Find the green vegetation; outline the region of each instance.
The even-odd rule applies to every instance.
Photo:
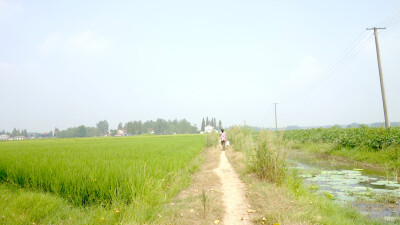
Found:
[[[258,211],[260,219],[255,222],[270,224],[276,223],[285,224],[384,224],[384,221],[369,219],[363,216],[349,205],[336,203],[314,191],[310,191],[310,187],[303,184],[303,179],[298,176],[298,170],[286,168],[285,157],[285,153],[282,138],[283,133],[270,132],[268,135],[265,131],[255,133],[247,128],[233,127],[228,132],[234,150],[241,152],[244,156],[246,166],[242,173],[243,178],[249,185],[251,191],[249,196],[250,202]],[[260,179],[254,179],[255,174]],[[279,179],[271,179],[275,177],[279,177]],[[261,163],[267,164],[271,165],[261,165]]]
[[[28,135],[28,133],[26,129],[21,130],[14,128],[12,132],[11,133],[9,132],[4,131],[4,128],[1,132],[0,130],[0,135],[4,134],[8,134],[10,137],[23,136],[27,137]]]
[[[190,134],[197,133],[197,128],[184,119],[178,121],[177,119],[171,120],[158,119],[155,121],[151,121],[153,120],[143,122],[141,121],[132,121],[128,122],[123,125],[119,122],[118,129],[125,129],[128,135],[139,135],[148,133],[153,132],[157,135],[178,134]],[[106,120],[100,121],[96,124],[96,127],[86,127],[82,125],[78,127],[69,128],[58,132],[57,135],[58,138],[88,137],[103,136],[108,134],[109,128],[108,122]],[[117,130],[110,130],[111,134],[114,135],[117,133]]]
[[[158,119],[155,121],[151,121],[153,120],[143,122],[141,121],[131,121],[126,123],[122,128],[126,130],[128,134],[133,135],[139,135],[145,133],[149,133],[152,131],[157,135],[172,134],[176,133],[177,134],[196,133],[198,132],[196,127],[192,125],[188,121],[184,119],[180,120],[174,119],[176,120],[170,120]]]
[[[360,128],[339,128],[335,127],[331,128],[325,128],[298,130],[285,131],[284,136],[285,139],[295,141],[299,143],[314,142],[331,143],[333,150],[343,148],[349,148],[362,147],[372,151],[378,151],[393,145],[400,145],[400,127],[392,127],[388,129],[382,128],[373,128],[364,126]]]
[[[206,136],[206,145],[207,147],[216,146],[218,143],[219,138],[219,134],[214,132],[210,133],[209,132]]]
[[[400,170],[400,127],[392,127],[388,129],[382,128],[373,128],[364,126],[359,128],[336,128],[338,127],[324,129],[320,128],[316,129],[296,130],[285,131],[284,138],[290,145],[290,147],[306,151],[331,155],[341,156],[346,158],[369,163],[375,165],[395,174]]]
[[[75,207],[63,198],[47,193],[32,190],[22,189],[15,185],[4,184],[0,184],[0,224],[115,224],[123,218],[128,219],[126,213],[130,210],[128,205],[115,205],[108,207],[97,205],[85,207]],[[117,208],[119,212],[117,213]]]
[[[58,131],[56,135],[57,138],[64,138],[83,137],[94,137],[99,135],[99,131],[98,128],[94,127],[87,127],[83,125],[82,125],[78,127],[71,128],[65,129],[67,130]],[[52,136],[53,135],[49,136],[52,137]]]
[[[286,154],[282,145],[282,137],[283,133],[278,137],[272,132],[268,132],[264,130],[258,133],[258,136],[253,137],[254,133],[249,129],[237,127],[234,127],[229,130],[230,138],[235,145],[235,148],[243,149],[246,153],[248,161],[247,165],[249,170],[257,175],[260,179],[267,180],[270,182],[281,184],[285,178],[286,174]]]
[[[2,194],[11,196],[7,201],[14,202],[16,208],[24,207],[24,196],[34,196],[41,201],[49,197],[48,201],[55,202],[56,206],[48,210],[55,210],[59,216],[59,222],[64,220],[65,211],[73,211],[80,215],[87,214],[98,218],[99,213],[103,213],[103,218],[108,218],[110,223],[118,221],[131,221],[142,223],[155,217],[158,207],[169,199],[188,184],[190,175],[199,165],[193,161],[204,146],[206,138],[202,135],[176,135],[174,136],[145,136],[122,138],[45,139],[14,142],[0,142],[0,181],[4,183],[0,189]],[[34,222],[47,221],[46,212],[35,217],[35,208],[28,214],[35,218]],[[7,209],[8,205],[13,208],[12,204],[7,204],[5,217],[14,218],[22,216]],[[98,223],[95,221],[82,219],[78,223]],[[61,207],[65,202],[69,202],[67,208]],[[20,197],[19,203],[14,201]],[[118,218],[113,218],[118,213]],[[60,206],[61,212],[57,212]]]

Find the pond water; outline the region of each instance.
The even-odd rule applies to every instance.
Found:
[[[310,191],[319,193],[334,201],[343,202],[350,202],[359,210],[364,214],[370,217],[377,218],[381,218],[387,221],[393,221],[400,218],[400,184],[392,177],[384,172],[376,171],[346,162],[339,162],[331,158],[325,158],[313,156],[298,152],[292,152],[288,154],[288,161],[291,166],[299,171],[299,176],[304,178],[305,183],[309,185]]]

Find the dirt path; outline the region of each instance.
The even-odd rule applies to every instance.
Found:
[[[249,209],[248,203],[245,197],[245,185],[241,181],[226,157],[225,151],[221,151],[219,167],[213,170],[220,178],[222,185],[221,187],[223,195],[222,198],[226,209],[224,217],[222,221],[225,225],[248,224],[252,224],[249,218],[248,214],[247,209]]]

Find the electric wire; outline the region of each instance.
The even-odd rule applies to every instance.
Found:
[[[346,57],[341,65],[337,67],[333,70],[332,69],[332,73],[338,73],[338,72],[343,70],[348,63],[357,55],[367,46],[370,42],[369,42],[373,35],[374,34],[371,34],[367,36],[367,38],[362,41],[358,46],[359,48],[355,51],[354,51],[347,56]]]
[[[336,74],[336,76],[332,79],[330,81],[314,99],[301,111],[287,123],[289,124],[291,123],[307,110],[318,98],[322,95],[337,78],[340,77],[341,73],[339,72],[342,72],[345,66],[346,65],[351,61],[357,57],[362,51],[366,47],[372,42],[367,41],[365,42],[364,42],[362,47],[349,58],[348,59],[346,62],[342,67],[335,70]],[[373,36],[374,35],[370,35],[368,39],[366,40],[370,40]]]
[[[337,68],[342,66],[346,61],[348,57],[352,55],[368,38],[369,36],[368,32],[364,30],[345,50],[340,54],[338,58],[334,60],[326,70],[320,73],[318,80],[315,81],[318,82],[324,79],[332,74],[332,71],[336,71]],[[286,104],[302,98],[307,95],[307,94],[313,90],[313,88],[308,88],[306,92],[302,92],[304,93],[299,97],[298,95],[296,98],[294,98],[284,101],[280,101],[281,104]]]
[[[294,117],[290,120],[288,124],[292,122],[304,113],[331,85],[341,74],[347,64],[354,59],[371,43],[370,40],[373,36],[373,34],[368,35],[365,30],[355,39],[355,40],[325,71],[320,74],[318,81],[323,79],[331,74],[335,74],[335,75],[316,97],[301,111]],[[400,23],[400,14],[396,14],[387,18],[380,22],[378,26],[393,26]],[[310,87],[301,97],[295,98],[298,99],[303,97],[311,91]],[[295,99],[291,99],[287,101],[281,101],[280,104],[285,104],[291,102]]]
[[[389,17],[380,22],[377,26],[377,27],[386,26],[388,26],[386,25],[394,20],[396,20],[400,18],[400,14],[396,14],[394,15]]]
[[[395,21],[393,21],[390,23],[385,26],[387,27],[392,27],[397,24],[400,23],[400,16],[399,19]]]

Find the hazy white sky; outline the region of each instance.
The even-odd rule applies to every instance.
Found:
[[[387,30],[379,31],[379,38],[390,121],[400,121],[400,0],[376,0],[282,1],[113,1],[36,1],[0,0],[0,129],[11,131],[14,127],[31,131],[48,131],[57,127],[61,129],[79,125],[94,126],[100,120],[106,119],[114,129],[120,121],[185,118],[199,126],[204,116],[220,118],[224,125],[243,124],[268,127],[274,126],[274,102],[279,102],[278,109],[279,126],[295,125],[308,126],[314,125],[383,122],[383,113],[373,33],[365,28],[379,25],[387,26]]]

